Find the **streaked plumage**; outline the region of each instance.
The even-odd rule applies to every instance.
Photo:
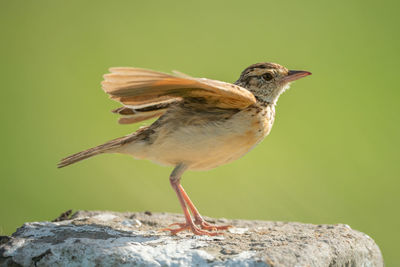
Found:
[[[304,71],[290,71],[276,63],[259,63],[250,66],[243,71],[238,81],[233,84],[202,78],[195,78],[179,73],[174,75],[138,68],[111,68],[109,74],[105,74],[102,88],[112,99],[120,102],[124,106],[112,111],[120,115],[119,123],[124,124],[134,123],[153,118],[160,117],[152,124],[124,137],[118,138],[96,147],[75,154],[61,160],[58,166],[62,167],[101,153],[119,153],[128,154],[139,159],[148,159],[164,165],[176,166],[170,178],[171,184],[179,197],[187,221],[178,229],[167,229],[174,233],[188,228],[195,234],[215,234],[205,230],[227,228],[210,226],[201,217],[179,183],[182,174],[186,169],[201,170],[211,169],[239,158],[248,152],[271,131],[275,115],[275,105],[278,98],[288,87],[290,81],[312,74]],[[191,221],[186,205],[190,208],[196,222]],[[200,230],[195,224],[200,225]]]

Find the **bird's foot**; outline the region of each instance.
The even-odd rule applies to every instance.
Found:
[[[189,223],[174,223],[168,226],[170,227],[161,229],[161,231],[170,231],[170,232],[173,236],[182,231],[187,230],[191,231],[193,234],[198,235],[205,235],[212,236],[221,235],[222,233],[217,232],[213,232],[205,231],[196,226],[193,222]],[[171,228],[174,226],[180,226],[177,228]]]
[[[199,225],[203,230],[215,231],[222,230],[226,230],[234,226],[230,225],[222,225],[220,226],[211,224],[207,222],[203,219],[196,219],[195,222],[195,224]]]
[[[193,222],[189,223],[174,223],[168,226],[168,228],[160,229],[163,231],[170,231],[172,235],[175,235],[180,232],[186,230],[188,230],[197,235],[207,235],[211,236],[220,235],[224,234],[217,231],[222,230],[226,230],[233,226],[231,225],[225,225],[221,226],[213,225],[207,222],[203,219],[196,219],[194,223]],[[170,228],[174,226],[178,226],[180,228]]]

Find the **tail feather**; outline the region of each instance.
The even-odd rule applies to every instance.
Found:
[[[62,159],[57,165],[58,169],[72,164],[77,162],[91,157],[100,154],[111,151],[112,150],[132,141],[136,135],[135,133],[130,135],[114,139],[103,144],[74,154]]]

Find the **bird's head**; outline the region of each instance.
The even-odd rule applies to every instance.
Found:
[[[311,75],[311,73],[307,71],[290,70],[276,63],[257,63],[246,68],[241,74],[239,79],[234,83],[251,91],[259,101],[275,104],[279,97],[285,90],[289,88],[289,83],[306,76]]]

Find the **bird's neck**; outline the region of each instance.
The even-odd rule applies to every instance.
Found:
[[[269,101],[271,100],[262,96],[259,96],[255,95],[255,97],[257,101],[257,103],[260,107],[275,106],[275,103],[271,101]]]
[[[289,84],[286,84],[279,87],[264,87],[266,88],[261,87],[261,88],[250,84],[244,83],[239,80],[234,84],[236,84],[245,88],[251,92],[255,97],[260,105],[276,105],[277,102],[281,94],[286,91],[289,87]]]
[[[255,89],[251,90],[255,96],[257,100],[261,102],[265,102],[273,105],[277,105],[276,104],[280,96],[289,88],[289,84],[286,84],[282,86],[277,88],[269,89]]]

